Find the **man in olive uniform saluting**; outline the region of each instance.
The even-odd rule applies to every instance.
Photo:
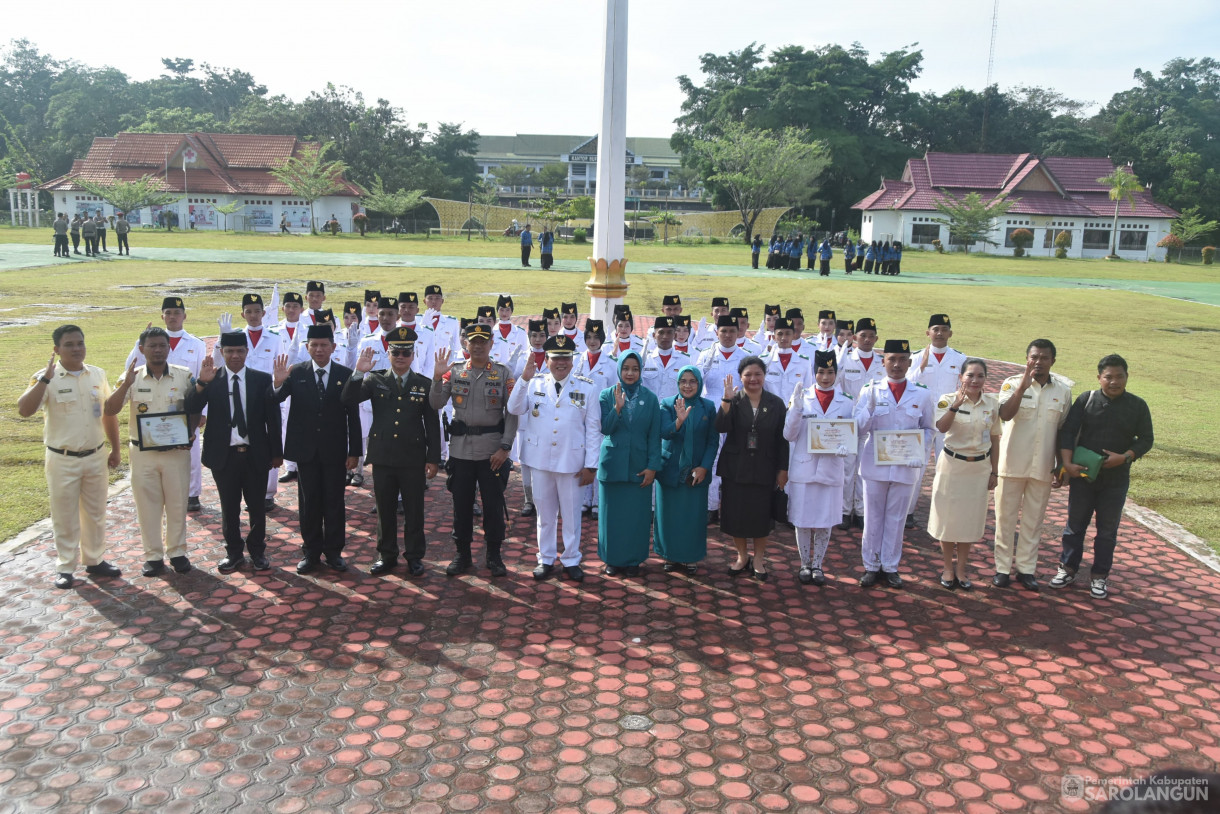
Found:
[[[437,410],[429,401],[432,380],[412,370],[417,333],[408,327],[399,327],[386,334],[390,364],[390,370],[373,371],[375,349],[366,347],[357,361],[354,374],[344,386],[342,399],[349,407],[371,399],[373,414],[367,458],[373,469],[373,485],[377,508],[379,557],[370,570],[373,575],[387,573],[395,567],[399,555],[396,507],[401,497],[404,513],[404,554],[410,576],[423,575],[426,543],[423,506],[426,482],[436,476],[440,459],[440,424]]]
[[[450,365],[450,349],[437,350],[429,402],[438,411],[452,398],[455,416],[450,425],[450,487],[454,497],[454,537],[458,554],[445,571],[450,577],[464,572],[472,566],[473,505],[476,482],[483,499],[483,527],[487,550],[486,562],[493,576],[504,576],[507,572],[499,552],[505,535],[503,486],[498,473],[507,460],[518,425],[518,417],[507,413],[506,405],[513,382],[508,367],[490,360],[492,333],[487,325],[471,324],[465,331],[470,359]]]

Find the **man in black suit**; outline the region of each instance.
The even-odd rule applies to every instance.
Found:
[[[212,472],[220,498],[226,556],[217,566],[222,575],[235,571],[245,562],[244,551],[248,551],[255,569],[261,571],[271,569],[265,553],[266,513],[264,502],[268,472],[282,465],[282,446],[279,409],[270,402],[271,375],[245,367],[248,348],[245,334],[239,330],[221,334],[219,343],[224,365],[222,374],[210,356],[205,357],[194,387],[185,400],[187,413],[199,413],[206,405],[209,416],[203,440],[202,461]],[[243,494],[249,515],[250,533],[243,541],[240,531],[240,513]]]
[[[362,452],[362,438],[358,406],[346,406],[341,399],[342,388],[352,374],[352,370],[331,360],[335,347],[332,327],[328,322],[309,326],[307,336],[307,349],[310,359],[289,367],[288,355],[280,355],[275,359],[273,401],[280,402],[291,397],[285,437],[285,457],[297,463],[299,516],[304,556],[296,570],[301,575],[316,570],[322,559],[335,571],[348,570],[342,555],[345,542],[345,515],[344,493],[347,471],[355,467]]]
[[[404,553],[410,576],[422,575],[426,542],[424,530],[424,499],[426,480],[436,476],[440,459],[440,428],[438,412],[428,401],[433,380],[411,370],[417,334],[403,325],[385,334],[390,361],[390,370],[373,371],[375,349],[366,347],[356,363],[356,372],[344,387],[343,400],[355,411],[360,402],[371,399],[373,413],[367,459],[373,468],[373,479],[378,518],[378,559],[369,572],[375,576],[393,570],[399,555],[396,507],[401,496],[404,514]]]

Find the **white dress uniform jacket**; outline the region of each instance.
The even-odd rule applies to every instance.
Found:
[[[691,363],[690,355],[671,349],[667,355],[663,355],[659,348],[652,347],[644,361],[644,367],[642,373],[642,383],[661,400],[678,394],[677,384],[678,373],[681,368]]]
[[[808,388],[812,388],[814,384],[813,370],[809,361],[792,352],[785,354],[777,347],[762,358],[767,367],[764,382],[764,388],[787,402],[792,395],[797,382],[801,382]],[[786,355],[786,365],[784,360]]]

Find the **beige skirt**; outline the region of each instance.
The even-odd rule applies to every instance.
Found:
[[[984,534],[989,503],[987,484],[991,470],[991,459],[969,462],[942,453],[938,458],[932,490],[930,512],[927,531],[936,540],[948,542],[975,542],[981,540]]]

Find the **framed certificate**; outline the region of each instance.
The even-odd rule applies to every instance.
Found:
[[[146,451],[163,450],[190,445],[190,431],[186,412],[179,413],[141,414],[137,416],[138,444],[140,449]]]
[[[812,454],[836,454],[840,446],[846,447],[849,455],[857,454],[858,440],[856,429],[856,422],[852,419],[807,419],[808,429],[808,452]]]
[[[924,431],[919,429],[911,430],[882,430],[873,432],[874,448],[874,465],[906,465],[912,460],[924,461],[926,454],[924,447]]]

